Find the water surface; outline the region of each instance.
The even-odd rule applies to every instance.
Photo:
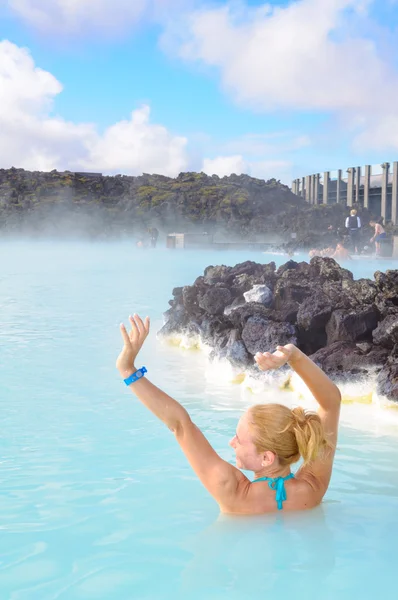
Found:
[[[398,411],[365,404],[344,405],[340,442],[331,487],[321,507],[307,513],[248,518],[219,517],[217,506],[192,473],[170,432],[140,405],[120,380],[113,364],[120,349],[118,324],[134,311],[151,316],[155,333],[174,287],[190,283],[210,264],[234,264],[247,260],[286,262],[286,257],[238,252],[139,251],[129,244],[0,244],[0,401],[2,424],[0,455],[0,598],[13,600],[144,599],[252,599],[269,597],[323,600],[392,596],[395,585],[395,552],[398,535]],[[227,445],[242,410],[257,398],[213,374],[203,354],[161,344],[151,335],[139,362],[146,365],[151,379],[183,403],[223,457],[232,461],[232,449]],[[386,261],[353,261],[349,266],[358,278],[395,265]],[[271,399],[278,399],[281,393],[275,390]]]

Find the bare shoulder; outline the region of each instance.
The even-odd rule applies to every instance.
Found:
[[[245,477],[240,481],[234,498],[229,502],[220,506],[222,512],[233,514],[250,515],[273,513],[278,511],[275,490],[270,488],[267,482],[251,482]],[[304,478],[296,477],[295,478],[285,482],[286,500],[283,506],[283,510],[288,511],[305,510],[316,507],[322,500],[322,495],[317,486],[312,484]]]
[[[302,473],[299,471],[296,475],[294,481],[295,488],[294,489],[294,496],[292,499],[293,503],[297,505],[298,508],[305,509],[316,507],[321,502],[325,492],[324,488],[320,483],[318,479],[308,472]]]
[[[323,460],[319,459],[312,464],[302,466],[296,474],[296,481],[301,484],[303,491],[306,491],[308,495],[319,503],[327,492],[329,485],[331,476],[334,452],[331,448],[325,455]]]

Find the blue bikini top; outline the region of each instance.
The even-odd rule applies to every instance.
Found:
[[[276,490],[276,499],[278,510],[283,510],[283,502],[287,499],[285,487],[285,481],[289,480],[294,478],[294,474],[291,473],[285,477],[279,477],[275,478],[265,477],[259,478],[253,481],[253,483],[263,481],[267,481],[269,486],[271,490]]]

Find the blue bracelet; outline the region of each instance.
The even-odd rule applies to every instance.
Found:
[[[126,379],[124,379],[125,384],[128,386],[142,378],[147,371],[146,367],[141,367],[143,368],[139,369],[129,377]]]

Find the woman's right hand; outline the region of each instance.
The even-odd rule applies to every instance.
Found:
[[[272,354],[268,352],[264,353],[257,353],[254,358],[256,363],[262,371],[265,371],[277,369],[283,366],[288,362],[292,360],[299,351],[293,344],[288,344],[285,346],[278,346],[276,351]]]
[[[128,333],[123,323],[119,326],[124,344],[122,350],[117,359],[116,366],[122,376],[126,378],[135,371],[135,361],[138,354],[149,333],[150,327],[150,322],[148,317],[146,317],[144,322],[136,313],[134,316],[130,316],[129,319],[131,326],[131,331]]]

